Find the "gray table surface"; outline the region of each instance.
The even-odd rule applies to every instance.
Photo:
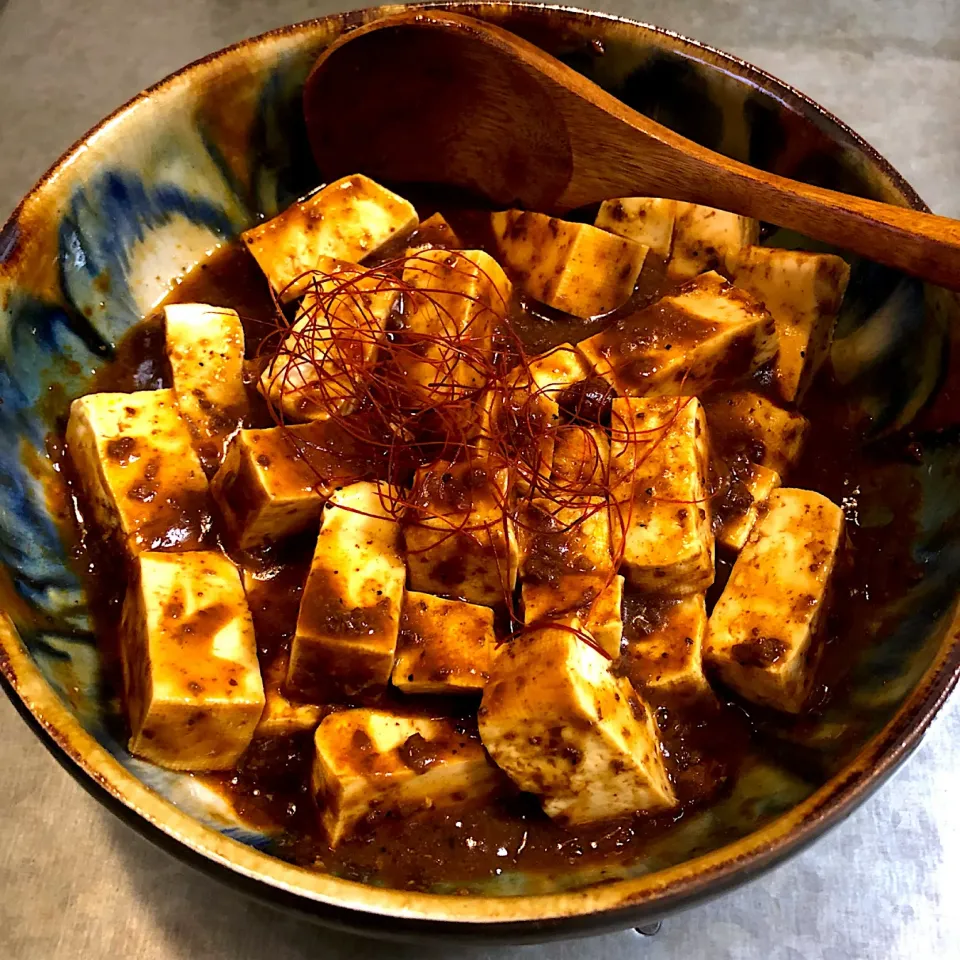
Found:
[[[141,960],[291,958],[441,957],[610,959],[644,956],[654,960],[880,960],[884,958],[960,958],[960,818],[960,700],[954,697],[907,766],[875,798],[803,855],[748,886],[669,920],[654,939],[624,934],[539,947],[463,950],[392,946],[328,932],[253,904],[167,857],[99,807],[44,751],[5,700],[0,701],[0,959],[67,960],[112,957]],[[960,3],[954,0],[610,0],[596,6],[674,29],[752,60],[809,94],[857,129],[896,165],[937,212],[960,217]],[[272,27],[342,8],[343,0],[168,0],[154,4],[132,0],[0,0],[0,220],[65,147],[130,95],[194,58]]]

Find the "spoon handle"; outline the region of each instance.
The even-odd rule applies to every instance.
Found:
[[[793,181],[749,168],[732,165],[717,177],[717,184],[703,187],[716,202],[712,204],[775,223],[952,290],[960,290],[960,222],[948,218],[849,195]]]
[[[573,207],[619,195],[663,196],[718,207],[785,227],[953,290],[960,290],[960,221],[797,182],[728,158],[691,141],[630,108],[602,88],[528,42],[496,26],[453,14],[436,18],[480,34],[505,55],[531,69],[550,85],[555,102],[567,125],[573,162],[567,189],[558,199],[558,206]],[[585,100],[596,109],[582,109]]]
[[[797,182],[724,157],[665,129],[618,103],[619,124],[604,124],[603,150],[597,152],[595,164],[585,152],[576,157],[577,174],[559,203],[575,207],[588,199],[572,196],[576,184],[590,185],[591,201],[615,195],[658,195],[721,208],[791,229],[952,290],[960,290],[960,221]]]

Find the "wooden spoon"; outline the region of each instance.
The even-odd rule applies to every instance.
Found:
[[[736,162],[694,143],[633,110],[534,45],[498,27],[442,10],[414,10],[375,21],[343,35],[322,54],[305,84],[304,109],[312,148],[323,175],[332,178],[358,171],[389,181],[447,184],[478,192],[497,204],[557,213],[604,199],[621,196],[662,196],[718,207],[783,226],[949,288],[960,289],[960,222],[796,182]]]

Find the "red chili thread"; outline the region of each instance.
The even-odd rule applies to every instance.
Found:
[[[588,622],[602,593],[617,577],[636,503],[636,479],[644,463],[661,444],[690,397],[677,396],[674,412],[657,427],[635,431],[615,415],[608,433],[609,457],[590,433],[587,454],[571,476],[557,477],[551,459],[559,431],[575,425],[605,429],[585,416],[583,398],[562,417],[549,390],[537,386],[523,342],[510,323],[508,306],[491,275],[460,251],[444,251],[443,269],[474,283],[480,294],[441,286],[433,251],[419,251],[366,268],[344,263],[338,272],[308,271],[295,278],[288,287],[304,288],[300,308],[292,324],[282,308],[283,292],[273,295],[276,327],[262,340],[258,356],[265,361],[262,381],[275,401],[269,404],[273,417],[324,487],[331,481],[314,466],[308,447],[330,455],[338,454],[289,431],[291,398],[297,397],[297,420],[328,419],[359,445],[386,453],[380,495],[382,512],[406,526],[427,527],[438,535],[426,549],[434,549],[453,537],[466,536],[492,553],[509,618],[524,632],[547,627],[568,630],[608,658],[587,630],[554,620],[525,624],[517,611],[503,552],[492,544],[522,543],[541,532],[529,523],[530,509],[536,502],[554,516],[568,516],[551,535],[576,537],[581,526],[601,511],[606,513],[611,559],[582,622]],[[476,470],[477,488],[459,488],[460,502],[443,505],[443,475],[454,468],[465,476]],[[476,492],[482,488],[492,501],[492,521],[476,520]],[[379,319],[373,309],[379,296],[393,299],[389,314]],[[711,499],[684,501],[650,497],[652,501],[693,504]],[[502,471],[507,474],[503,489],[490,479]],[[336,477],[344,485],[369,476]]]

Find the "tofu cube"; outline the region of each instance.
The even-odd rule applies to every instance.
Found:
[[[325,712],[324,708],[314,704],[302,703],[290,700],[284,691],[289,659],[285,653],[274,657],[262,671],[265,699],[265,707],[254,732],[254,738],[285,737],[310,732],[316,729]]]
[[[184,303],[164,306],[166,351],[172,375],[173,387],[181,414],[188,424],[201,461],[208,472],[213,472],[222,459],[226,444],[238,429],[249,408],[243,374],[245,344],[243,327],[236,311],[202,304]]]
[[[794,714],[800,712],[809,693],[820,650],[816,635],[842,538],[844,519],[842,509],[813,491],[783,488],[772,492],[761,516],[736,560],[728,582],[711,615],[704,647],[706,662],[728,686],[752,702]]]
[[[387,815],[409,816],[423,809],[440,809],[487,798],[499,788],[503,780],[478,741],[459,734],[448,721],[371,709],[351,709],[330,714],[317,727],[311,786],[330,845],[335,848],[368,821]]]
[[[742,458],[785,477],[799,459],[809,426],[808,420],[800,413],[783,408],[760,394],[750,391],[733,391],[713,395],[703,400],[713,448],[722,458]]]
[[[757,220],[707,206],[677,201],[676,215],[671,255],[667,268],[668,279],[684,281],[708,271],[720,271],[730,276],[737,266],[744,250],[757,242],[759,237],[759,224]]]
[[[97,524],[108,534],[116,534],[132,557],[146,550],[195,550],[204,543],[211,526],[208,484],[185,420],[181,416],[173,389],[129,393],[98,393],[76,399],[71,405],[66,434],[67,449]]]
[[[392,684],[406,694],[468,694],[481,692],[487,681],[496,649],[493,610],[489,607],[408,591],[404,597],[397,653],[392,678]]]
[[[514,372],[514,382],[532,391],[554,400],[567,389],[588,379],[592,374],[592,368],[580,351],[573,344],[565,343],[527,360],[525,365]]]
[[[438,211],[419,224],[407,248],[407,255],[429,248],[441,248],[449,250],[463,249],[463,243],[446,218]]]
[[[403,520],[410,590],[465,600],[470,603],[492,606],[500,605],[515,589],[519,556],[517,538],[507,503],[508,470],[498,462],[491,460],[475,460],[457,464],[441,461],[417,471],[410,506]]]
[[[385,448],[366,443],[339,421],[328,420],[282,427],[241,430],[231,443],[223,463],[211,482],[211,491],[233,546],[246,550],[276,542],[288,536],[319,525],[324,503],[335,485],[383,476],[385,468]]]
[[[536,476],[541,483],[549,477],[554,457],[554,440],[561,423],[560,408],[557,400],[567,390],[587,380],[592,372],[584,357],[571,344],[562,344],[531,359],[511,371],[505,381],[508,390],[487,390],[480,401],[472,440],[474,449],[481,453],[497,453],[510,459],[516,466],[516,487],[521,494],[527,493]]]
[[[282,301],[287,302],[301,295],[310,277],[304,275],[319,268],[323,257],[358,262],[372,256],[391,241],[399,242],[417,227],[418,218],[412,204],[364,176],[357,174],[336,181],[291,206],[280,215],[243,233],[242,239]]]
[[[198,551],[179,554],[144,552],[137,556],[121,619],[121,657],[125,700],[131,729],[130,753],[169,769],[201,772],[230,769],[249,745],[265,704],[252,621],[237,568],[219,552]]]
[[[711,690],[703,671],[703,643],[707,625],[707,616],[704,593],[699,593],[680,599],[645,598],[641,610],[634,610],[628,621],[628,636],[623,652],[627,675],[636,688],[680,695],[685,698],[710,694]]]
[[[835,323],[849,279],[850,267],[841,257],[828,254],[752,246],[743,251],[731,276],[734,283],[763,303],[774,319],[781,344],[775,367],[775,377],[781,395],[788,401],[800,401],[817,372],[829,354]]]
[[[779,474],[767,468],[747,462],[738,465],[728,478],[727,494],[718,502],[714,504],[714,525],[717,545],[734,554],[742,549],[759,515],[760,508],[773,490],[780,486],[781,481]]]
[[[621,553],[626,578],[645,591],[673,596],[682,596],[706,590],[714,580],[714,540],[707,480],[709,451],[707,430],[702,406],[697,398],[618,398],[613,401],[611,452],[614,554]]]
[[[666,260],[670,257],[673,244],[674,229],[677,213],[677,201],[663,198],[634,197],[607,200],[603,202],[595,220],[595,226],[645,246],[654,254]]]
[[[560,494],[587,496],[598,495],[607,490],[610,465],[610,443],[606,432],[600,428],[575,425],[562,425],[555,434],[551,477],[554,489]]]
[[[429,248],[406,260],[403,272],[405,291],[401,333],[395,340],[392,356],[400,371],[405,392],[415,410],[475,400],[487,381],[494,350],[493,333],[504,321],[513,288],[498,263],[485,252],[478,250],[456,251]]]
[[[384,691],[393,669],[406,571],[403,558],[399,525],[391,514],[399,492],[378,483],[359,482],[333,492],[325,508],[320,532],[303,594],[295,634],[292,641],[287,682],[288,693],[312,703],[346,702],[358,696],[373,696]]]
[[[610,312],[625,303],[633,291],[647,252],[646,247],[590,225],[559,220],[540,213],[509,210],[491,215],[491,224],[499,257],[526,294],[555,308],[581,318],[588,318]]]
[[[610,512],[605,498],[585,498],[575,506],[559,506],[550,501],[534,500],[520,510],[522,557],[520,571],[525,624],[529,626],[538,622],[565,623],[575,630],[588,632],[609,657],[618,656],[622,631],[620,604],[622,593],[622,578],[615,576]]]
[[[587,633],[608,658],[615,659],[620,655],[623,632],[622,605],[624,581],[623,576],[564,575],[554,582],[526,582],[522,584],[521,593],[524,615],[524,624],[529,627],[563,624],[575,630]]]
[[[306,290],[292,330],[262,373],[258,389],[276,411],[293,421],[325,420],[335,413],[348,414],[354,411],[369,390],[369,376],[377,360],[379,347],[384,340],[386,323],[400,292],[394,277],[339,261],[321,258]]]
[[[677,802],[664,765],[657,726],[652,713],[625,678],[613,676],[610,661],[568,630],[544,629],[519,635],[500,649],[478,715],[481,738],[492,758],[520,789],[538,795],[547,814],[562,824],[575,825],[644,812],[653,813],[674,808]]]
[[[717,273],[709,271],[641,311],[622,318],[609,327],[578,345],[599,375],[603,377],[623,396],[658,396],[699,395],[720,381],[732,381],[750,374],[776,354],[778,343],[774,320],[760,303],[743,291],[738,290]]]
[[[533,486],[545,483],[549,478],[553,462],[555,435],[561,422],[559,405],[547,395],[523,385],[512,388],[489,390],[483,395],[477,413],[477,419],[471,446],[475,454],[486,457],[500,457],[511,464],[512,488],[521,495],[526,495]]]
[[[521,545],[521,580],[542,583],[557,582],[562,576],[590,574],[604,576],[614,571],[614,560],[611,513],[606,499],[594,498],[571,506],[562,506],[546,500],[536,499],[521,505],[517,511],[518,535]]]

